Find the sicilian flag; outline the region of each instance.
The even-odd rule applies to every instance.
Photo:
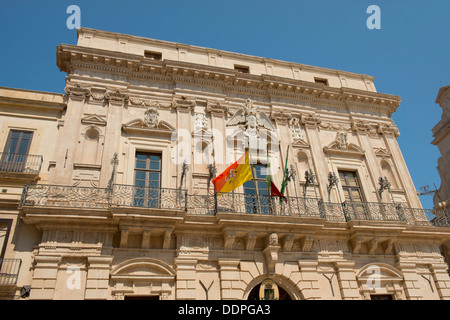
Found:
[[[282,197],[287,203],[287,200],[285,196],[280,192],[272,180],[271,170],[270,165],[270,159],[268,159],[267,169],[266,174],[266,182],[270,190],[271,194],[271,196],[276,196],[280,197],[280,202]]]
[[[248,150],[242,157],[230,166],[224,171],[214,179],[212,181],[216,193],[226,193],[232,191],[240,186],[246,182],[253,179],[249,159]]]

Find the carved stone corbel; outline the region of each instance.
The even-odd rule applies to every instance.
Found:
[[[355,254],[359,253],[362,245],[364,241],[365,240],[361,237],[358,236],[354,237],[350,240],[351,246],[353,250],[354,255]]]
[[[375,254],[376,250],[378,247],[379,242],[378,238],[373,238],[373,239],[369,241],[367,245],[368,245],[369,253],[371,255]]]
[[[173,228],[167,228],[164,233],[163,244],[163,249],[169,249],[170,247],[171,237],[173,230]]]
[[[310,251],[313,244],[314,240],[313,236],[309,235],[308,235],[301,239],[301,247],[303,252],[308,252]]]
[[[284,236],[283,243],[283,251],[286,252],[290,252],[292,249],[294,242],[294,234],[287,234]]]
[[[271,233],[268,238],[268,244],[266,248],[263,251],[265,258],[267,266],[267,270],[269,274],[271,274],[275,273],[275,266],[278,260],[278,252],[281,247],[279,245],[278,239],[278,235],[275,233]]]
[[[252,233],[250,233],[247,235],[246,242],[246,249],[247,251],[251,251],[253,250],[257,240],[257,238],[256,234]]]
[[[226,231],[224,235],[224,249],[227,250],[232,250],[235,240],[236,236],[235,232],[230,231]]]

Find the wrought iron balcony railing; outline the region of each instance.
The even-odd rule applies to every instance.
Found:
[[[0,259],[0,286],[5,285],[13,285],[17,284],[17,281],[22,261],[20,260],[22,259]]]
[[[366,221],[389,221],[406,223],[410,225],[427,226],[450,227],[450,212],[421,209],[406,208],[404,204],[355,202],[333,203],[314,198],[287,197],[285,201],[275,197],[264,195],[254,195],[238,193],[230,193],[214,195],[207,195],[189,194],[186,190],[163,188],[154,188],[116,184],[109,188],[102,188],[48,185],[29,185],[25,187],[21,201],[21,206],[108,209],[112,207],[128,207],[181,210],[194,215],[214,215],[218,212],[224,212],[244,214],[285,216],[308,218],[319,218],[335,222],[344,222],[353,220]]]
[[[0,153],[0,171],[3,172],[16,173],[39,174],[43,160],[43,157],[40,155],[18,154],[8,153]]]

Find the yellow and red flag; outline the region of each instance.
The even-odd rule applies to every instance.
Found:
[[[242,157],[230,166],[224,171],[214,179],[212,181],[216,193],[226,193],[231,191],[237,188],[246,182],[252,180],[252,173],[250,164],[249,159],[248,150]]]

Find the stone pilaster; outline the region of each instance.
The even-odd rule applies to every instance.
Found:
[[[41,256],[37,255],[35,258],[35,263],[32,282],[31,283],[30,300],[50,300],[54,299],[57,278],[59,265],[61,261],[61,257],[57,256]]]
[[[110,269],[113,257],[105,256],[101,256],[97,257],[88,257],[88,267],[86,283],[85,299],[107,300],[108,296],[110,271]]]
[[[439,294],[439,297],[444,300],[450,300],[450,277],[447,271],[447,266],[445,263],[435,264],[437,263],[430,265],[430,270],[431,270],[434,282],[435,285]]]
[[[177,275],[176,280],[176,299],[187,300],[196,300],[197,276],[196,269],[197,259],[183,258],[176,258],[175,261]]]
[[[240,260],[236,259],[219,259],[221,285],[222,297],[223,300],[229,300],[242,299],[244,290],[243,285],[240,278],[240,272],[239,268]]]
[[[105,137],[103,149],[102,166],[100,180],[100,187],[106,187],[111,177],[113,166],[111,162],[115,153],[117,153],[120,161],[120,147],[123,109],[129,98],[128,93],[117,90],[113,91],[108,91],[104,94],[108,102],[108,112],[106,121],[107,125],[105,131]]]
[[[355,268],[355,262],[349,261],[344,261],[340,262],[336,262],[335,265],[336,265],[337,277],[341,294],[343,300],[354,300],[361,299],[361,296],[359,292],[358,285],[354,268]]]
[[[298,261],[299,268],[301,276],[301,281],[297,285],[302,293],[305,299],[309,300],[313,300],[320,299],[321,297],[319,282],[319,274],[317,271],[318,261]]]

